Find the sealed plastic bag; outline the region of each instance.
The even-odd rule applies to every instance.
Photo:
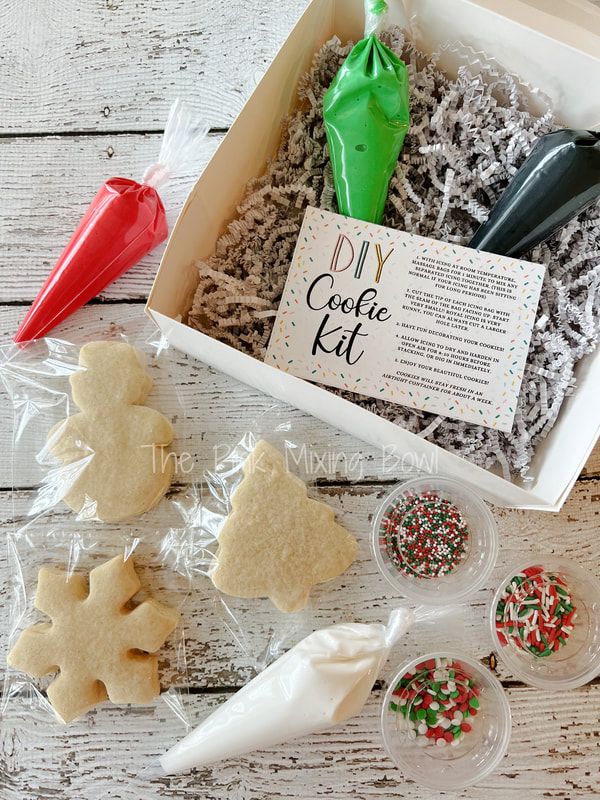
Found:
[[[14,427],[12,458],[14,480],[21,486],[35,486],[25,514],[35,516],[57,508],[67,510],[80,521],[125,522],[144,514],[149,524],[160,515],[177,469],[178,432],[171,423],[177,419],[179,429],[184,416],[176,381],[172,378],[173,365],[171,351],[146,319],[120,329],[87,328],[85,340],[78,336],[76,342],[48,338],[21,345],[9,345],[0,349],[0,376],[13,403]]]
[[[137,352],[134,363],[135,385],[150,390],[140,410],[146,408],[165,417],[174,430],[168,456],[174,478],[178,475],[175,460],[185,434],[185,414],[177,386],[176,361],[147,319],[141,316],[123,327],[97,324],[69,340],[43,339],[20,346],[8,345],[0,350],[0,375],[14,407],[14,426],[12,455],[14,531],[8,535],[8,635],[5,641],[7,666],[1,713],[3,734],[11,740],[11,769],[17,773],[27,770],[34,792],[44,794],[43,775],[59,765],[74,797],[90,799],[101,792],[141,795],[158,800],[163,789],[148,782],[163,737],[183,737],[187,728],[187,666],[185,658],[185,630],[189,625],[187,602],[191,589],[191,541],[175,504],[170,501],[174,487],[147,512],[120,522],[99,522],[92,495],[79,514],[64,502],[70,490],[98,457],[82,440],[80,457],[67,464],[61,463],[49,446],[48,433],[82,411],[73,402],[70,377],[85,377],[89,370],[78,363],[82,349],[94,342],[112,343]],[[123,680],[108,646],[107,625],[112,619],[115,635],[128,653]],[[97,657],[102,659],[90,662],[102,673],[91,683],[89,672],[73,674],[73,667]],[[66,641],[68,653],[56,649],[57,641]],[[74,761],[67,748],[78,751]]]
[[[111,623],[112,602],[118,599],[121,622],[117,618],[111,636],[117,637],[120,623],[124,626],[126,614],[151,597],[153,606],[169,617],[169,630],[157,648],[144,648],[135,642],[136,630],[130,626],[127,632],[133,637],[129,649],[160,653],[160,677],[161,695],[183,720],[183,703],[177,689],[187,684],[182,609],[190,590],[189,534],[184,528],[161,531],[121,531],[114,529],[107,535],[97,528],[81,527],[74,519],[49,526],[47,517],[41,516],[30,521],[8,536],[8,549],[11,602],[8,667],[3,704],[5,714],[14,695],[38,704],[52,714],[58,724],[84,718],[89,708],[79,707],[69,720],[59,703],[53,709],[43,691],[60,675],[53,658],[65,666],[61,680],[68,685],[71,701],[88,692],[86,668],[96,655],[104,668],[105,689],[110,690],[111,681],[121,677],[108,652],[76,652],[72,644],[84,641],[86,631],[70,631],[67,624],[86,624],[82,612],[66,621],[65,614],[95,592],[99,595],[96,635],[99,643],[107,639],[103,626]],[[49,667],[41,676],[27,675],[30,642],[24,641],[17,647],[20,635],[28,629],[36,634],[25,639],[36,640],[35,660],[42,665],[48,651]],[[121,560],[134,569],[137,582],[131,569],[121,578],[114,569],[105,569],[114,559]],[[124,677],[132,676],[132,690],[141,682],[137,669],[124,662],[121,666]],[[157,624],[158,615],[143,608],[145,620]],[[61,637],[49,637],[50,621],[60,629]],[[147,704],[154,707],[158,697]],[[102,674],[95,677],[102,682]]]
[[[390,179],[394,171],[410,123],[408,75],[405,64],[379,39],[378,34],[385,27],[387,4],[382,0],[365,0],[365,37],[354,46],[323,98],[323,114],[339,212],[343,215],[378,224],[382,219]]]
[[[208,126],[194,118],[183,102],[176,100],[169,113],[158,162],[148,167],[141,182],[121,177],[114,177],[105,182],[94,198],[70,240],[27,313],[14,338],[15,343],[40,338],[99,293],[110,283],[115,280],[166,239],[168,232],[166,214],[158,189],[193,158],[199,144],[208,132]]]
[[[140,758],[148,749],[148,742],[139,748],[131,733],[140,730],[140,718],[147,739],[184,736],[189,726],[187,700],[188,679],[185,652],[186,603],[190,590],[188,532],[183,529],[149,530],[145,527],[103,528],[58,516],[52,521],[42,514],[8,535],[8,596],[10,601],[7,639],[8,663],[0,712],[4,737],[11,741],[10,758],[14,773],[26,769],[32,780],[41,780],[45,770],[54,771],[65,747],[77,748],[77,742],[92,740],[93,744],[82,747],[77,764],[67,780],[73,797],[90,798],[90,771],[95,774],[93,785],[95,794],[104,777],[111,792],[118,788],[129,796],[136,775],[152,769],[154,758]],[[134,567],[137,580],[118,585],[105,570],[116,560],[125,560]],[[136,683],[141,674],[158,683],[148,700],[130,705],[117,700],[119,693],[130,700],[148,688],[144,682]],[[78,612],[93,597],[107,600],[97,607],[96,624]],[[65,724],[60,714],[92,704],[96,706]],[[118,640],[129,643],[134,652],[114,654],[109,643]],[[159,798],[161,789],[145,785],[145,798]],[[171,616],[170,624],[157,633],[156,628],[165,612]],[[116,705],[104,699],[108,691],[117,699]],[[140,750],[133,771],[132,748]],[[69,771],[70,756],[63,761],[63,768]],[[42,791],[42,784],[32,784],[32,791]],[[27,647],[34,638],[36,651]],[[138,627],[130,627],[137,614]],[[21,517],[17,498],[16,518]]]
[[[378,622],[399,603],[372,558],[370,544],[372,518],[381,500],[380,492],[372,489],[354,498],[348,498],[339,487],[319,488],[318,481],[343,475],[355,480],[363,475],[363,458],[369,458],[371,471],[378,468],[377,456],[335,448],[331,441],[318,445],[306,439],[306,433],[293,410],[283,405],[275,405],[255,419],[241,438],[223,442],[216,448],[214,468],[205,472],[202,483],[191,492],[179,494],[176,501],[191,532],[194,569],[207,590],[212,590],[212,607],[238,648],[239,656],[236,666],[251,675],[248,669],[261,670],[302,638],[327,625],[343,622]],[[315,500],[328,507],[334,520],[356,543],[352,563],[332,578],[311,586],[308,601],[296,611],[283,611],[266,594],[258,596],[241,596],[225,592],[215,586],[212,579],[219,559],[219,540],[227,520],[231,520],[232,499],[245,477],[244,467],[259,442],[265,442],[282,454],[289,476],[295,484],[299,479],[307,486],[307,500]],[[261,578],[271,573],[275,559],[271,560],[263,541],[254,558],[247,553],[253,542],[243,542],[239,559],[240,571],[255,573],[255,567]],[[261,488],[259,498],[267,516],[274,507],[272,490]],[[384,458],[380,463],[383,477],[391,477]],[[314,577],[311,549],[306,569]],[[340,543],[344,554],[347,540],[336,536],[333,541]],[[247,527],[241,523],[238,535],[247,536]],[[296,541],[287,543],[292,552]]]
[[[583,130],[561,129],[541,136],[531,152],[493,208],[486,222],[481,225],[468,245],[479,250],[519,258],[552,235],[600,197],[600,133]]]
[[[337,590],[351,579],[358,547],[352,532],[345,529],[324,496],[315,489],[307,456],[307,445],[300,440],[286,408],[275,406],[259,418],[237,444],[225,443],[216,455],[214,468],[205,473],[203,484],[176,500],[194,540],[194,564],[196,572],[209,578],[214,587],[216,610],[252,667],[261,669],[300,637],[317,627],[316,610],[323,614],[329,592]],[[306,515],[307,532],[318,532],[312,548],[310,536],[303,537],[303,523],[289,532],[290,538],[279,547],[270,548],[264,536],[272,526],[281,527],[279,515],[287,513],[282,504],[289,497],[292,524],[298,522],[294,515]],[[231,538],[225,555],[222,534],[226,528],[235,537],[236,531],[239,548]],[[262,537],[260,542],[254,540],[250,527]],[[243,501],[239,491],[243,482]],[[329,559],[333,554],[333,570]],[[274,469],[272,457],[278,462]]]

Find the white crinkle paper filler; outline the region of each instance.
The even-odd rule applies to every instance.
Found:
[[[541,135],[557,127],[550,111],[537,118],[527,110],[527,94],[511,75],[504,75],[478,58],[472,67],[462,66],[456,80],[450,80],[436,67],[436,58],[419,54],[396,29],[382,37],[406,61],[410,75],[412,124],[392,180],[383,225],[465,245]],[[212,258],[198,264],[199,284],[188,322],[201,331],[263,360],[306,204],[337,211],[322,119],[322,96],[352,47],[332,38],[315,56],[311,70],[299,83],[300,108],[286,120],[280,149],[264,175],[250,183],[237,215],[218,241]],[[563,399],[576,388],[575,367],[580,358],[594,350],[600,338],[600,209],[596,206],[586,211],[547,242],[536,247],[528,258],[548,265],[513,427],[508,434],[336,389],[330,390],[484,468],[500,468],[505,477],[527,476],[535,445],[549,432],[557,418]]]

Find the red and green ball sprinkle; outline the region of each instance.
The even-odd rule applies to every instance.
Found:
[[[495,625],[498,638],[502,647],[510,644],[538,658],[545,658],[560,650],[567,642],[574,628],[577,612],[571,593],[564,578],[553,572],[547,571],[540,565],[528,567],[513,577],[504,590],[495,610]]]
[[[397,570],[407,577],[422,579],[440,578],[454,570],[466,556],[469,538],[469,529],[459,509],[449,500],[429,490],[395,499],[385,511],[379,529],[379,546]]]
[[[448,745],[457,746],[472,729],[473,720],[480,708],[479,698],[480,690],[471,674],[460,662],[445,657],[436,657],[420,663],[411,671],[406,672],[395,687],[390,705],[390,711],[403,715],[401,727],[418,746],[434,745],[441,747]]]

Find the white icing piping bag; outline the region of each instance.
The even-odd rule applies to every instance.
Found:
[[[170,774],[189,770],[260,749],[265,749],[308,734],[320,732],[340,723],[361,711],[386,660],[390,648],[408,629],[414,621],[414,614],[408,608],[398,608],[391,613],[387,624],[342,623],[312,633],[268,667],[217,709],[193,731],[161,757],[160,762],[165,773]]]

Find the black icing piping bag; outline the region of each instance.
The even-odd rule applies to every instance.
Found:
[[[487,221],[481,225],[469,243],[472,248],[510,257],[520,257],[553,234],[600,197],[600,133],[584,130],[561,129],[542,136],[492,210]]]

